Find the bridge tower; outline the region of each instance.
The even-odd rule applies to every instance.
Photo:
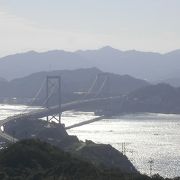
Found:
[[[56,114],[51,116],[47,116],[47,122],[51,121],[53,119],[57,120],[60,124],[61,122],[61,113],[62,115],[61,106],[62,101],[61,96],[61,76],[47,76],[46,81],[46,108],[49,109],[50,109],[51,103],[52,103],[56,102],[59,107],[59,112]]]
[[[99,79],[99,83],[100,83],[102,84],[98,87],[100,87],[96,95],[96,97],[102,98],[106,97],[110,97],[112,92],[111,91],[111,78],[109,74],[110,73],[99,73],[97,76],[99,77],[96,79]],[[108,102],[103,104],[101,107],[102,109],[100,111],[102,110],[103,114],[107,115],[111,115],[112,113],[112,102],[110,98]],[[98,114],[98,111],[97,112]]]

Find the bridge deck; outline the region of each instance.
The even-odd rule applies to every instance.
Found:
[[[59,113],[59,106],[55,106],[48,109],[46,108],[38,110],[34,110],[33,112],[25,113],[26,114],[21,114],[9,117],[1,121],[0,122],[0,127],[4,125],[6,123],[10,121],[12,121],[31,118],[41,118]],[[99,98],[76,101],[64,104],[61,107],[61,112],[62,112],[78,108],[85,106],[83,105],[87,105],[90,103],[95,102],[93,103],[100,102],[107,102],[107,101],[119,98],[121,98],[121,96],[116,96],[118,97]],[[91,123],[97,121],[98,121],[104,118],[104,116],[100,116],[102,117],[95,118],[91,120],[90,120],[75,124],[66,128],[67,129],[80,126]],[[16,139],[11,136],[0,130],[0,136],[11,142],[15,142],[19,140],[17,139]]]

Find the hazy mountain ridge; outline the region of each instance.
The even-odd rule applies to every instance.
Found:
[[[171,78],[162,80],[160,81],[171,85],[172,86],[176,87],[180,87],[180,77],[176,77],[178,78]]]
[[[87,69],[67,70],[63,70],[47,72],[46,71],[42,72],[35,73],[25,77],[12,80],[8,82],[0,82],[0,97],[34,97],[34,96],[40,87],[43,82],[44,82],[44,88],[42,92],[42,96],[45,96],[45,82],[47,75],[61,75],[62,79],[62,90],[63,94],[67,94],[69,93],[71,94],[75,92],[87,92],[96,78],[97,74],[102,73],[104,73],[103,72],[96,68],[85,68]],[[139,88],[149,85],[146,81],[134,78],[128,75],[123,75],[123,76],[115,74],[109,73],[108,72],[110,90],[109,90],[111,94],[122,94],[131,92]],[[103,82],[104,81],[100,82],[102,84]]]
[[[70,52],[68,52],[57,50],[59,51],[55,50],[54,51],[50,51],[42,53],[39,53],[34,51],[30,51],[26,53],[11,55],[0,59],[0,76],[5,78],[8,79],[13,79],[26,76],[36,72],[45,71],[57,70],[62,69],[60,70],[67,69],[74,69],[86,67],[87,62],[87,60],[85,64],[84,60],[80,56]]]
[[[155,85],[150,85],[136,90],[128,95],[125,100],[123,105],[120,111],[128,113],[140,113],[144,112],[157,113],[176,114],[180,114],[180,98],[179,100],[180,94],[180,88],[176,88],[164,83],[159,84]]]
[[[177,50],[164,54],[149,52],[142,52],[134,50],[125,51],[121,51],[108,46],[95,50],[88,50],[84,51],[80,50],[75,52],[68,52],[61,50],[57,50],[40,53],[32,51],[25,53],[12,55],[0,58],[0,76],[9,79],[26,76],[33,73],[43,71],[70,69],[96,67],[107,72],[111,72],[119,74],[128,74],[135,77],[142,79],[146,79],[150,81],[158,81],[163,79],[176,78],[180,76],[180,50]]]

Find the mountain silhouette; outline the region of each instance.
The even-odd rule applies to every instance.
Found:
[[[117,74],[127,74],[133,76],[137,78],[143,79],[151,81],[158,81],[166,79],[174,78],[178,78],[180,75],[180,50],[176,50],[165,54],[156,53],[152,52],[142,52],[134,50],[123,51],[107,46],[102,48],[94,50],[87,50],[83,51],[81,50],[73,52],[68,52],[61,50],[56,50],[45,52],[38,53],[34,51],[6,56],[7,57],[0,58],[0,76],[9,80],[12,79],[29,75],[36,72],[45,71],[60,70],[67,69],[71,70],[79,68],[85,68],[96,67],[103,71],[116,73]]]

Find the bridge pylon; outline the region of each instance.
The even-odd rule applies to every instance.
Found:
[[[54,119],[60,123],[61,123],[61,116],[62,112],[61,107],[62,102],[61,93],[61,76],[47,76],[46,79],[46,108],[49,109],[50,109],[52,103],[57,103],[57,104],[59,107],[59,112],[51,116],[47,116],[46,119],[47,117],[47,122],[48,122]]]

